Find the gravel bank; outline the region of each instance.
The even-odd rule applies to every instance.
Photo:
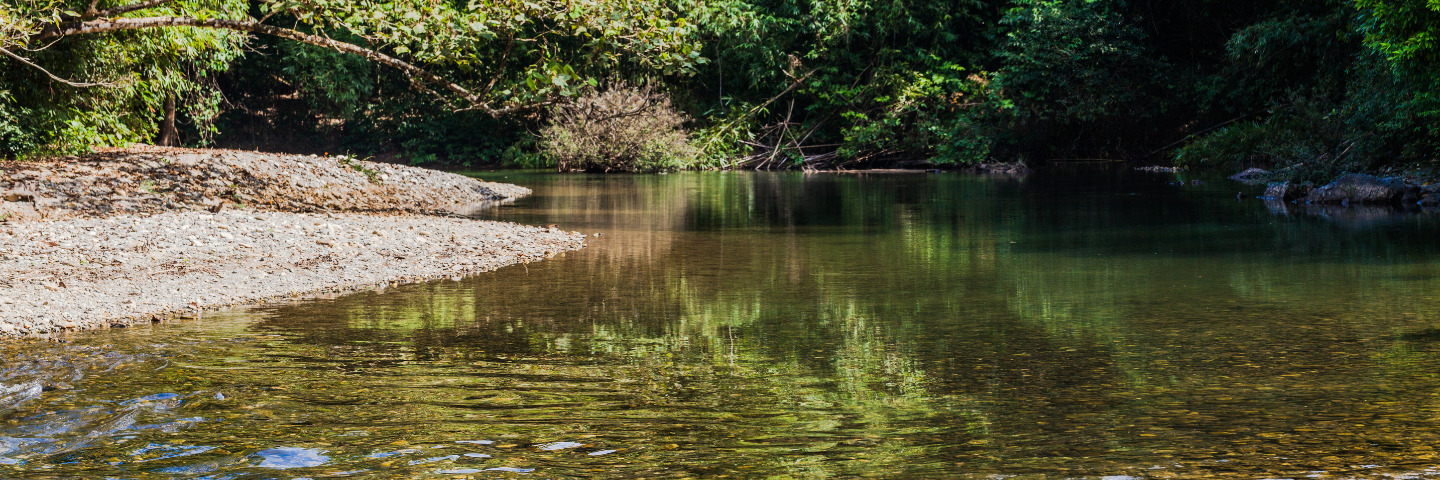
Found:
[[[332,211],[395,212],[430,214],[463,214],[494,203],[530,194],[525,187],[483,181],[459,175],[415,167],[358,161],[342,155],[329,157],[270,154],[240,151],[145,147],[102,152],[89,157],[40,162],[0,162],[0,216],[14,220],[52,220],[75,215],[101,215],[117,213],[154,213],[177,210],[243,209],[249,211],[321,212]]]
[[[182,151],[170,156],[150,150],[97,160],[0,165],[9,216],[0,228],[0,336],[45,334],[70,329],[99,329],[276,298],[459,276],[541,259],[584,246],[584,236],[575,232],[445,216],[530,193],[518,186],[482,182],[457,175],[409,167],[338,161],[334,159],[222,151],[206,152]]]

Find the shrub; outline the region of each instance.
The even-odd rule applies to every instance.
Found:
[[[1433,157],[1440,147],[1421,97],[1372,55],[1363,55],[1350,65],[1344,91],[1337,94],[1292,95],[1286,103],[1273,106],[1265,119],[1237,123],[1197,136],[1176,152],[1175,164],[1184,167],[1227,167],[1241,169],[1252,166],[1263,166],[1273,170],[1277,179],[1320,182],[1348,173],[1419,167],[1419,161]]]
[[[699,150],[691,144],[682,125],[688,119],[675,109],[665,94],[655,92],[649,87],[635,87],[618,82],[602,92],[594,89],[582,93],[574,102],[554,108],[547,124],[540,131],[539,149],[541,154],[555,163],[560,171],[625,172],[644,172],[671,171],[692,167],[699,159]]]

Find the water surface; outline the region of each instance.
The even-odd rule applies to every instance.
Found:
[[[1373,478],[1440,476],[1440,222],[1425,212],[1370,222],[1292,212],[1234,198],[1238,185],[1214,178],[1204,185],[1174,186],[1166,175],[1056,171],[1021,179],[942,174],[706,173],[642,176],[485,173],[484,179],[529,185],[536,195],[483,213],[483,217],[597,233],[585,250],[465,279],[260,307],[167,324],[70,337],[67,341],[0,344],[0,478],[655,478],[1105,478]]]

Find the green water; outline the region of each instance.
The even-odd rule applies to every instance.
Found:
[[[720,478],[1217,478],[1376,478],[1440,476],[1440,222],[1431,214],[1356,210],[1280,214],[1256,200],[1236,201],[1237,185],[1220,179],[1178,188],[1164,175],[1056,171],[1019,180],[944,174],[718,173],[636,176],[486,173],[483,178],[529,185],[537,194],[480,216],[595,233],[587,249],[470,278],[213,314],[197,320],[72,336],[64,343],[36,341],[0,344],[0,478]]]

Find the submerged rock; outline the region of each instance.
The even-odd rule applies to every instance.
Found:
[[[1248,183],[1257,183],[1261,181],[1266,177],[1271,174],[1271,172],[1260,168],[1250,168],[1246,170],[1229,177],[1230,179]]]
[[[1363,174],[1351,174],[1343,176],[1324,186],[1316,189],[1303,199],[1303,203],[1328,204],[1381,204],[1401,202],[1408,197],[1414,197],[1418,192],[1417,188],[1407,185],[1402,179],[1388,178],[1383,179]]]
[[[1031,173],[1031,169],[1022,162],[1010,163],[998,163],[980,163],[969,166],[968,170],[977,173],[985,174],[1008,175],[1026,175]]]

